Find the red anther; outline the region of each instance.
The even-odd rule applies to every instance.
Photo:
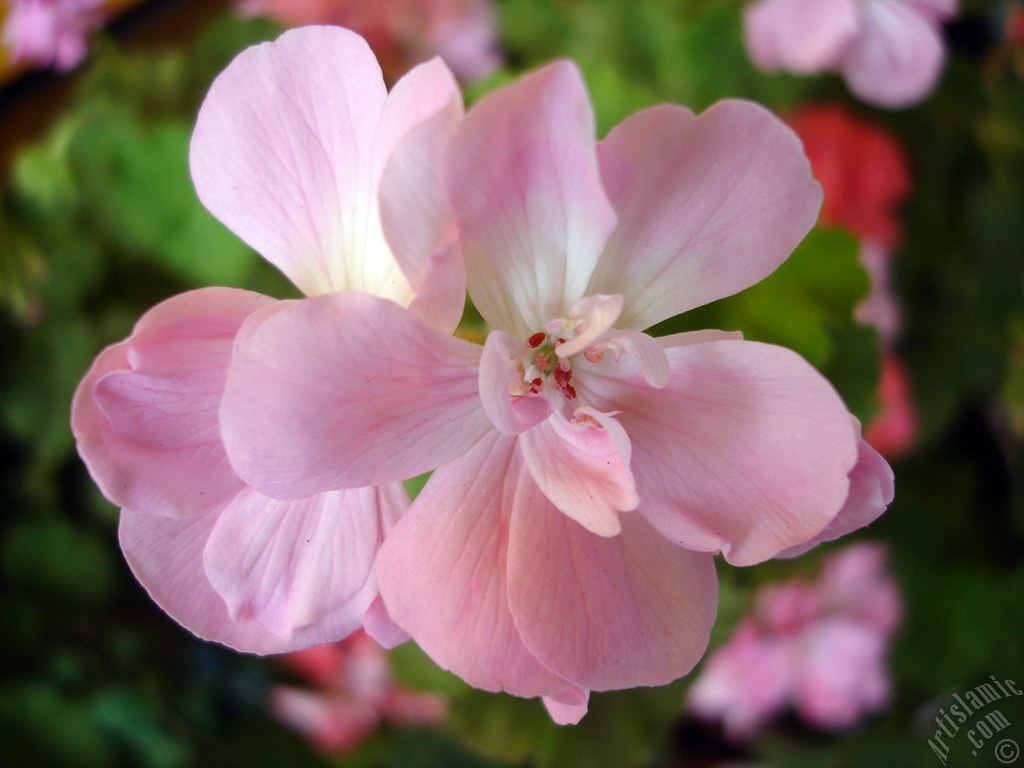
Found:
[[[541,377],[539,377],[532,380],[531,384],[536,387],[540,387],[541,386],[543,382]]]
[[[532,335],[527,341],[528,346],[535,349],[541,345],[544,341],[546,337],[546,334],[542,332],[539,332]]]
[[[553,373],[554,378],[557,384],[561,387],[565,387],[571,379],[572,375],[571,369],[567,370],[560,367],[556,367]]]
[[[567,398],[571,400],[576,399],[577,395],[575,390],[573,386],[566,384],[562,388]]]
[[[556,341],[558,344],[562,344],[566,343],[566,339],[560,337],[556,339]]]

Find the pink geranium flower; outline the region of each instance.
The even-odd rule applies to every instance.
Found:
[[[278,652],[336,640],[358,628],[377,593],[372,566],[379,544],[409,500],[400,483],[326,491],[287,500],[268,496],[247,484],[232,470],[221,439],[218,411],[235,344],[276,313],[293,304],[235,288],[207,288],[173,297],[146,313],[128,339],[103,350],[77,390],[72,409],[72,425],[80,454],[105,495],[121,508],[120,543],[134,573],[156,602],[193,633],[247,652]],[[216,216],[275,265],[309,296],[355,289],[395,302],[447,333],[456,327],[464,299],[464,277],[440,183],[442,150],[462,114],[461,96],[452,75],[439,60],[417,67],[388,94],[375,59],[364,41],[346,29],[322,27],[298,30],[244,52],[216,79],[201,109],[191,146],[192,174],[201,200]]]
[[[852,727],[867,713],[878,711],[889,699],[891,687],[885,660],[890,640],[899,624],[902,611],[898,587],[885,570],[886,550],[880,545],[858,543],[827,557],[819,581],[813,585],[800,580],[764,587],[758,595],[755,612],[741,619],[731,640],[710,655],[688,694],[688,708],[700,717],[721,721],[727,734],[734,738],[749,738],[791,705],[810,725],[835,731]]]
[[[449,146],[445,180],[460,232],[471,298],[492,330],[483,347],[440,333],[395,304],[364,295],[326,295],[286,308],[240,342],[229,375],[220,417],[228,453],[242,478],[269,494],[286,497],[389,481],[438,468],[384,543],[375,570],[390,615],[440,664],[476,687],[545,698],[556,720],[570,723],[584,714],[588,691],[667,683],[688,671],[703,653],[716,608],[715,552],[736,564],[756,563],[817,537],[838,517],[877,517],[889,499],[885,461],[860,462],[859,429],[831,385],[794,352],[715,330],[655,338],[642,331],[681,312],[745,288],[774,270],[813,225],[822,197],[794,133],[763,108],[743,101],[722,102],[698,117],[680,106],[658,106],[629,117],[595,147],[593,114],[581,77],[573,64],[560,61],[488,96],[472,108]]]
[[[446,704],[438,696],[409,689],[396,682],[387,652],[360,630],[339,643],[323,645],[282,655],[281,662],[315,684],[315,689],[280,684],[272,689],[270,700],[271,710],[278,719],[303,734],[320,750],[332,754],[344,754],[356,748],[383,725],[430,727],[442,722],[446,715]]]
[[[935,88],[945,57],[940,24],[956,14],[957,0],[757,0],[746,9],[744,18],[747,49],[756,66],[767,71],[784,70],[799,74],[826,72],[840,73],[853,93],[868,103],[889,108],[905,107],[921,101]]]
[[[436,55],[440,56],[461,80],[470,81],[485,77],[500,65],[497,45],[494,12],[489,0],[238,0],[237,5],[245,14],[265,14],[287,25],[332,24],[352,29],[367,40],[377,55],[388,79],[395,79],[413,66]]]
[[[14,62],[26,61],[40,67],[51,66],[62,72],[70,71],[84,59],[88,50],[88,35],[104,23],[106,15],[100,10],[106,0],[13,0],[8,5],[8,13],[2,33],[3,44],[10,49],[11,57]]]

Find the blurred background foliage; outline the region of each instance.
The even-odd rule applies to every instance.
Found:
[[[430,730],[383,729],[347,757],[323,756],[267,714],[267,690],[288,676],[270,659],[247,657],[200,642],[160,613],[131,576],[116,543],[117,510],[100,496],[75,454],[67,413],[74,388],[101,347],[124,337],[144,310],[172,294],[204,285],[235,285],[286,298],[295,290],[205,211],[194,195],[187,167],[187,146],[196,111],[212,79],[240,49],[281,32],[269,20],[238,18],[226,3],[153,1],[121,17],[103,32],[88,62],[71,76],[30,73],[0,93],[3,122],[31,113],[17,134],[5,128],[0,173],[0,628],[0,762],[13,766],[184,768],[188,766],[573,766],[715,765],[730,760],[777,766],[926,766],[938,759],[927,744],[937,706],[994,675],[1024,683],[1024,157],[1024,55],[1003,39],[1007,2],[963,0],[961,17],[945,29],[951,52],[940,88],[923,105],[888,113],[852,101],[838,78],[768,75],[754,70],[745,53],[737,0],[502,0],[496,4],[506,65],[485,81],[466,87],[469,101],[554,56],[575,58],[589,83],[601,134],[636,109],[666,101],[700,110],[726,96],[756,99],[785,116],[810,101],[831,100],[886,127],[908,152],[913,189],[901,213],[904,234],[894,259],[894,288],[902,307],[904,331],[896,349],[907,367],[918,426],[914,447],[895,463],[898,496],[886,515],[859,537],[885,541],[906,602],[906,618],[891,655],[896,695],[890,709],[849,734],[817,733],[788,718],[752,743],[737,747],[684,714],[685,679],[664,688],[594,695],[589,716],[576,728],[554,727],[539,703],[472,691],[407,643],[392,654],[399,676],[409,685],[445,694],[451,712],[448,725]],[[658,332],[717,327],[794,347],[827,374],[865,424],[878,411],[879,335],[852,315],[870,287],[853,234],[824,226],[813,231],[783,268],[755,288],[667,322]],[[722,605],[711,645],[725,641],[759,583],[815,571],[820,553],[745,569],[721,567]],[[996,765],[990,753],[971,756],[966,742],[953,744],[949,765]],[[1018,741],[1024,740],[1024,705],[1008,700],[1002,708]]]

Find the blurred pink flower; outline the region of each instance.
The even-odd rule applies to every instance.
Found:
[[[74,68],[84,59],[88,50],[88,35],[104,23],[106,15],[100,10],[106,0],[11,0],[8,4],[8,13],[2,33],[3,44],[10,49],[11,59],[15,62],[28,62],[39,67],[51,67],[64,73]]]
[[[238,0],[237,5],[247,15],[265,14],[287,25],[333,24],[351,29],[365,38],[378,57],[388,80],[394,80],[414,65],[438,54],[461,80],[470,81],[485,77],[501,64],[497,46],[494,12],[489,0]]]
[[[716,606],[715,552],[735,564],[754,564],[818,536],[837,519],[873,518],[888,504],[889,468],[860,439],[859,428],[830,384],[797,354],[714,330],[655,339],[641,331],[669,317],[751,286],[778,267],[814,223],[822,197],[794,133],[769,112],[749,102],[722,102],[698,117],[678,106],[659,106],[629,117],[595,147],[593,113],[580,73],[571,63],[560,61],[478,101],[449,145],[445,177],[466,261],[470,297],[492,330],[482,348],[431,329],[401,307],[365,296],[320,296],[277,313],[239,344],[230,370],[221,414],[228,454],[240,476],[270,495],[288,497],[436,472],[383,544],[375,569],[387,611],[436,661],[476,687],[544,698],[559,723],[581,718],[589,691],[668,683],[688,671],[703,654]]]
[[[862,100],[880,107],[897,108],[909,106],[923,100],[935,87],[946,56],[940,25],[956,13],[958,0],[757,0],[747,7],[744,17],[747,49],[756,66],[767,71],[784,70],[798,74],[833,72],[842,74],[850,90]]]
[[[169,298],[145,314],[127,339],[102,351],[74,394],[71,423],[81,457],[106,497],[122,508],[119,533],[126,560],[151,597],[178,622],[201,637],[257,653],[280,652],[340,639],[359,627],[378,592],[372,566],[382,538],[409,502],[401,483],[322,492],[286,501],[260,493],[237,476],[225,452],[218,413],[235,344],[273,315],[296,303],[229,288],[207,288]],[[449,71],[439,60],[417,67],[388,94],[367,43],[346,29],[322,27],[297,30],[241,53],[215,81],[199,113],[191,147],[191,171],[200,198],[211,212],[282,271],[308,296],[358,289],[397,302],[448,332],[455,328],[464,302],[464,277],[439,179],[444,146],[462,115],[461,93]],[[388,223],[400,212],[402,230]]]
[[[315,689],[279,685],[272,689],[270,703],[274,715],[283,722],[306,736],[318,749],[331,754],[343,754],[354,749],[383,725],[427,727],[441,723],[447,715],[445,701],[436,695],[413,691],[395,681],[388,654],[376,643],[361,631],[338,643],[323,645],[283,655],[280,659],[282,664],[310,680]]]
[[[807,723],[822,729],[839,730],[853,727],[865,714],[878,711],[887,703],[892,689],[885,661],[890,641],[901,620],[902,608],[898,587],[886,570],[887,551],[881,544],[855,544],[826,557],[819,580],[812,585],[799,580],[765,587],[758,594],[754,612],[740,620],[732,639],[709,655],[687,698],[688,707],[697,717],[720,721],[731,738],[749,738],[791,706]]]
[[[883,455],[892,460],[900,459],[910,451],[916,441],[918,429],[917,411],[912,396],[909,378],[901,360],[891,351],[882,356],[878,393],[881,409],[869,423],[864,437]]]

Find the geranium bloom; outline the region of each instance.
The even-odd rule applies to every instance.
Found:
[[[409,499],[401,485],[333,490],[284,501],[261,494],[233,472],[221,442],[218,411],[234,344],[267,318],[293,303],[231,288],[207,288],[173,297],[146,313],[127,340],[103,350],[79,387],[73,403],[72,426],[82,458],[105,495],[122,509],[119,534],[123,551],[136,576],[158,604],[195,634],[245,651],[278,652],[340,639],[358,627],[377,592],[371,568],[379,543]],[[440,184],[442,150],[462,114],[461,96],[451,74],[439,60],[417,67],[388,94],[377,63],[363,40],[346,29],[323,27],[298,30],[244,52],[216,79],[201,109],[191,147],[192,174],[202,202],[230,228],[286,274],[307,296],[354,288],[397,302],[447,333],[454,328],[462,311],[465,278]],[[401,215],[401,231],[391,223]]]
[[[14,62],[26,61],[40,67],[51,66],[62,72],[70,71],[83,60],[88,50],[87,37],[104,23],[105,15],[99,10],[106,0],[11,0],[3,31],[3,44],[10,49],[11,57]]]
[[[886,550],[880,545],[858,543],[826,558],[820,579],[813,585],[800,580],[765,587],[758,595],[754,613],[741,619],[731,640],[710,655],[688,694],[689,709],[699,716],[722,721],[728,736],[747,739],[791,705],[807,722],[817,727],[832,730],[850,728],[866,713],[877,711],[887,702],[891,689],[885,657],[902,612],[898,587],[885,570]]]
[[[799,74],[830,72],[841,73],[850,91],[866,102],[888,108],[900,108],[919,102],[932,91],[939,77],[945,56],[940,24],[956,14],[957,0],[757,0],[746,9],[744,17],[747,49],[755,65],[766,71],[784,70]]]
[[[461,80],[470,81],[486,76],[499,66],[494,13],[488,0],[240,0],[237,4],[245,14],[265,14],[287,25],[333,24],[351,29],[365,38],[376,53],[389,80],[396,78],[413,66],[436,55],[440,56]]]
[[[859,430],[833,388],[807,362],[789,350],[713,330],[656,338],[641,332],[660,321],[753,284],[777,267],[814,223],[822,197],[793,131],[757,104],[723,101],[698,118],[682,107],[661,106],[632,115],[595,147],[593,112],[575,66],[560,61],[482,99],[467,115],[449,146],[445,178],[467,266],[469,294],[492,330],[483,347],[439,333],[399,306],[366,295],[318,297],[275,314],[237,346],[220,416],[231,463],[248,482],[274,496],[301,496],[326,489],[380,483],[438,468],[383,545],[375,571],[388,613],[440,664],[476,687],[545,698],[557,721],[581,718],[589,691],[668,683],[691,669],[705,648],[716,607],[715,552],[738,564],[756,563],[817,536],[838,516],[858,516],[870,493],[851,495],[851,470],[863,469],[867,486],[883,483],[889,467],[858,463]]]
[[[339,643],[328,644],[286,654],[279,660],[286,666],[314,683],[315,688],[280,685],[271,690],[270,703],[272,711],[277,718],[306,736],[320,750],[334,754],[344,754],[354,749],[384,724],[400,726],[430,726],[442,722],[446,714],[445,702],[435,695],[413,691],[397,683],[387,653],[364,632],[359,631]]]

